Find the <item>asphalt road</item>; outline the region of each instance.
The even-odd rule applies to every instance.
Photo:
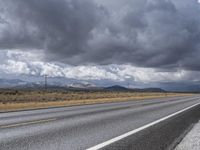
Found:
[[[13,112],[4,113],[0,113],[0,150],[81,150],[90,148],[92,150],[98,148],[94,146],[100,146],[101,149],[132,149],[143,150],[172,149],[173,147],[180,137],[192,124],[200,119],[200,96],[193,96],[189,97],[177,97],[173,98],[157,99],[138,101],[133,101],[116,103],[100,104],[80,106],[55,108],[34,110]],[[119,138],[121,136],[131,132],[130,135]]]

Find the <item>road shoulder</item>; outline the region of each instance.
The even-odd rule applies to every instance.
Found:
[[[195,124],[191,131],[185,136],[179,145],[176,145],[178,146],[174,149],[177,150],[199,150],[200,148],[200,121],[196,124]]]

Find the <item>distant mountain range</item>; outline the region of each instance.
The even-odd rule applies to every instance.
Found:
[[[95,84],[93,84],[85,82],[86,83],[74,83],[67,85],[67,87],[72,88],[76,88],[85,89],[89,89],[87,88],[91,89],[89,88],[95,88],[93,89],[98,88]]]
[[[122,86],[116,85],[115,85],[113,86],[112,86],[104,88],[105,90],[109,90],[120,91],[125,91],[129,89]]]
[[[45,87],[44,82],[30,82],[17,79],[0,79],[0,88],[33,88],[35,89],[40,88],[40,89]],[[74,89],[72,88],[77,89],[91,89],[100,88],[95,85],[90,83],[85,82],[81,83],[75,83],[67,84],[53,81],[49,81],[47,85],[48,88],[65,88]]]
[[[130,89],[122,86],[117,85],[113,85],[115,86],[112,86],[104,88],[106,90],[121,91],[128,91],[143,92],[164,92],[166,91],[160,88],[145,88],[141,89],[135,88]]]
[[[28,82],[17,79],[0,79],[0,88],[10,88],[18,86],[25,86],[27,83]]]
[[[118,91],[129,91],[127,90],[142,92],[147,92],[145,91],[154,92],[164,92],[164,90],[157,88],[139,89],[129,89],[125,87],[118,85],[111,86],[107,87],[99,87],[94,84],[86,82],[75,83],[67,84],[62,84],[58,82],[52,81],[54,82],[49,82],[47,86],[50,89],[61,89],[78,90],[101,90]],[[17,79],[0,79],[0,88],[7,88],[24,89],[42,89],[46,86],[44,86],[44,82],[29,82]]]
[[[163,92],[167,91],[178,92],[200,92],[200,83],[198,84],[193,85],[189,84],[182,84],[170,83],[165,85],[164,88],[165,89],[159,88],[128,88],[118,85],[111,86],[105,87],[100,87],[92,83],[86,82],[75,82],[71,83],[67,82],[59,82],[59,80],[49,80],[48,83],[48,89],[59,89],[78,90],[100,90],[119,91],[126,91],[145,92]],[[0,79],[0,88],[4,88],[31,89],[44,89],[44,81],[40,81],[30,82],[18,79]]]

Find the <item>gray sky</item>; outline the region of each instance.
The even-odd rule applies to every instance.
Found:
[[[143,83],[158,82],[194,82],[199,81],[200,61],[200,5],[197,0],[44,0],[40,1],[36,0],[0,0],[0,57],[1,61],[0,68],[0,74],[22,74],[40,76],[46,73],[53,77],[61,76],[68,78],[74,78],[90,80],[103,80],[122,81],[131,80]]]

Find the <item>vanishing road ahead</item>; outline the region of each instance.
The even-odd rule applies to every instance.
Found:
[[[0,150],[82,150],[87,149],[91,150],[98,149],[117,149],[156,150],[172,149],[173,147],[187,129],[200,118],[200,96],[196,95],[197,96],[180,97],[157,99],[138,101],[132,101],[116,103],[100,104],[80,106],[54,108],[34,110],[13,112],[4,113],[0,113]]]

